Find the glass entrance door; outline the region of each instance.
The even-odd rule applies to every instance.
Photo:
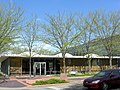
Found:
[[[40,75],[46,75],[46,62],[41,62],[41,71]]]
[[[36,75],[46,75],[46,62],[34,62],[33,69],[33,74]]]

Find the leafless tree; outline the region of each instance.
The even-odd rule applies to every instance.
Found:
[[[80,34],[79,38],[78,36],[77,39],[79,43],[78,46],[80,46],[79,49],[82,48],[81,50],[82,54],[83,55],[87,55],[88,63],[88,69],[90,73],[91,71],[91,58],[92,60],[91,56],[90,56],[93,51],[93,46],[95,46],[91,43],[94,43],[91,41],[95,38],[94,33],[94,21],[93,23],[94,20],[92,19],[95,19],[90,17],[92,16],[93,17],[90,11],[88,14],[88,15],[85,16],[85,15],[78,14],[78,17],[76,21],[74,22],[76,22],[76,26],[77,30],[80,30],[77,32],[81,32],[82,31],[83,32],[81,36]],[[76,41],[75,43],[77,43]]]
[[[120,11],[117,11],[106,13],[102,11],[97,11],[92,14],[97,18],[95,18],[94,21],[96,27],[95,31],[96,29],[96,35],[99,40],[105,49],[109,57],[110,68],[112,68],[112,59],[114,52],[114,51],[116,47],[116,43],[118,42],[116,42],[114,37],[117,35],[118,35],[118,31],[120,30]]]
[[[33,57],[32,54],[33,47],[35,46],[39,39],[39,33],[40,35],[39,30],[39,25],[37,21],[36,17],[32,19],[33,20],[28,21],[26,26],[25,27],[22,31],[21,38],[22,36],[23,45],[28,48],[29,56],[29,72],[31,78],[31,58]]]
[[[59,49],[59,53],[60,52],[62,53],[63,61],[63,71],[61,72],[66,73],[65,54],[66,54],[69,47],[71,47],[71,45],[73,41],[78,35],[74,30],[74,15],[72,14],[67,15],[64,13],[60,13],[57,15],[48,15],[48,19],[46,24],[42,25],[42,27],[44,31],[44,42],[53,46]]]

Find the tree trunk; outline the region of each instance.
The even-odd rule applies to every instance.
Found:
[[[112,57],[111,56],[109,57],[110,69],[112,69]]]
[[[88,72],[91,73],[91,60],[92,59],[88,58],[88,65],[89,63],[88,68],[89,69]]]
[[[60,79],[63,80],[67,80],[66,67],[66,62],[65,57],[65,53],[62,53],[63,61],[63,73],[60,74]]]
[[[63,58],[63,62],[64,68],[64,73],[66,73],[66,67],[65,62],[65,58]]]
[[[31,59],[32,53],[30,48],[29,51],[30,55],[29,60],[29,73],[31,79]]]
[[[62,53],[63,59],[63,73],[67,74],[66,73],[66,62],[65,57],[65,53]]]
[[[30,59],[29,64],[30,66],[29,69],[30,67],[29,71],[30,79],[31,77],[31,57],[30,55]]]

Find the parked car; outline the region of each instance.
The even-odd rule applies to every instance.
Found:
[[[84,80],[83,82],[83,86],[88,88],[91,89],[97,89],[104,90],[108,90],[108,89],[113,87],[116,88],[120,86],[120,69],[114,69],[110,70],[104,70],[98,73],[92,77],[90,77]]]

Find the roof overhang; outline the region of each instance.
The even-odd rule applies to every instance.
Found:
[[[59,59],[63,58],[61,54],[62,53],[55,55],[35,55],[31,57],[33,58],[54,58]],[[12,55],[6,55],[0,56],[0,62],[1,62],[8,58],[8,57],[12,57],[11,58],[13,57],[20,58],[29,58],[29,56],[25,56],[18,54],[19,55],[15,54],[14,54]],[[86,56],[74,56],[70,54],[66,54],[65,57],[65,58],[72,59],[86,59],[89,58],[85,55]],[[90,57],[90,58],[99,59],[109,59],[109,57],[107,56],[103,56],[95,55],[94,53],[94,57]],[[111,58],[116,59],[120,59],[120,56],[114,56]]]

